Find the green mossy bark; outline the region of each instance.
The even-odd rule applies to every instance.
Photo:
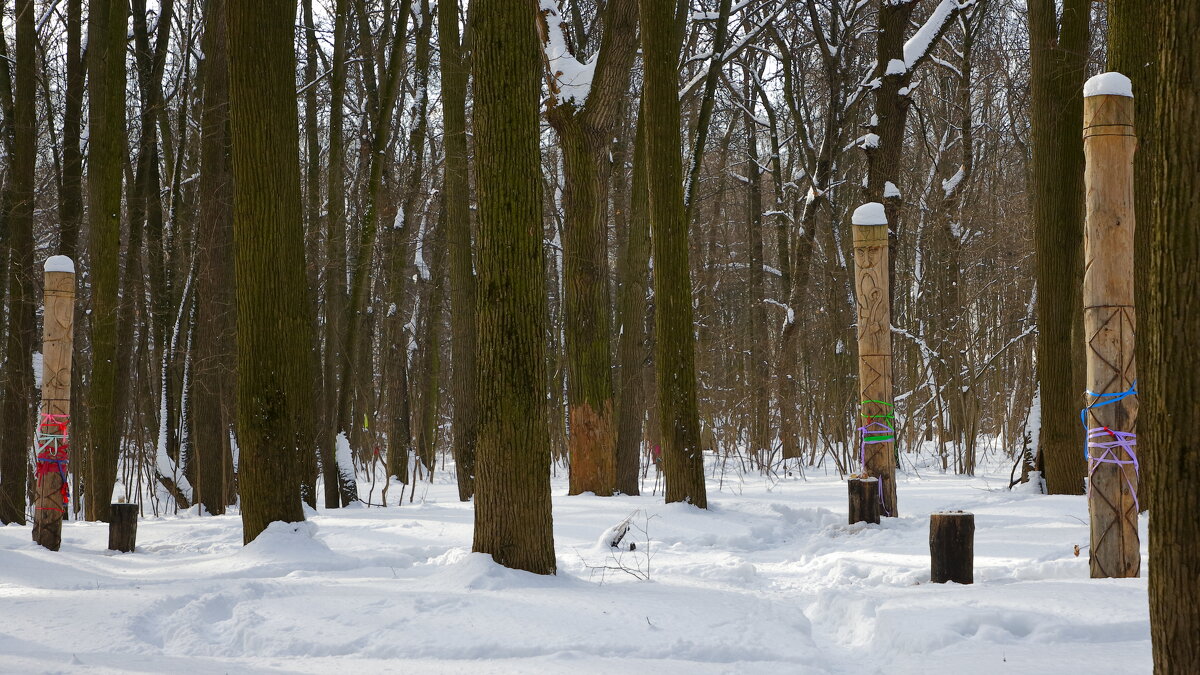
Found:
[[[120,247],[123,165],[128,159],[125,128],[126,90],[125,56],[127,4],[124,0],[100,0],[90,3],[88,24],[89,132],[88,184],[89,266],[88,274],[91,284],[91,332],[92,370],[88,392],[88,428],[85,488],[85,518],[106,521],[116,477],[121,416],[118,404],[118,359],[118,282],[120,267]]]
[[[622,494],[632,495],[640,494],[639,470],[644,421],[646,416],[645,367],[648,357],[646,322],[651,241],[647,205],[647,185],[644,128],[640,112],[635,135],[629,209],[628,228],[620,258],[620,279],[617,290],[618,358],[619,362],[616,467],[616,487]]]
[[[13,143],[10,161],[8,215],[8,252],[10,265],[8,283],[9,310],[3,381],[3,422],[0,440],[0,523],[25,523],[28,468],[28,451],[33,421],[32,415],[34,380],[30,355],[34,350],[36,325],[35,308],[33,214],[34,202],[36,124],[35,119],[35,8],[32,0],[20,0],[16,3],[15,96],[13,111]]]
[[[237,285],[237,327],[239,478],[244,541],[249,543],[273,521],[304,521],[300,491],[299,456],[306,451],[304,425],[312,410],[310,361],[311,331],[305,269],[294,46],[296,4],[289,0],[263,0],[253,3],[232,2],[227,6],[232,164],[234,179],[234,236]]]
[[[475,130],[479,213],[478,266],[478,424],[473,551],[491,554],[499,564],[540,574],[552,574],[556,571],[551,509],[546,345],[548,310],[545,292],[542,231],[542,185],[539,149],[539,47],[529,3],[506,0],[475,0],[471,8],[475,34]]]
[[[1083,494],[1086,468],[1078,412],[1082,404],[1082,320],[1083,169],[1084,165],[1082,138],[1082,91],[1089,33],[1089,0],[1066,0],[1060,21],[1053,0],[1030,0],[1029,7],[1032,115],[1032,162],[1031,181],[1037,281],[1038,371],[1042,410],[1040,442],[1047,489],[1051,494]]]
[[[188,477],[194,487],[193,499],[213,515],[223,514],[234,497],[233,465],[230,441],[234,418],[234,335],[233,204],[229,128],[229,90],[225,12],[226,0],[209,0],[202,46],[205,54],[204,95],[201,111],[201,161],[199,218],[197,223],[195,327],[191,403],[193,441],[188,463]]]
[[[648,189],[654,261],[656,359],[659,408],[667,502],[686,502],[705,509],[707,504],[696,390],[694,322],[689,261],[688,229],[683,198],[683,174],[681,156],[680,107],[678,95],[678,48],[680,32],[675,13],[675,3],[670,0],[641,0],[642,49],[645,68],[644,98],[647,150]]]
[[[460,500],[467,501],[472,497],[477,436],[476,361],[476,282],[474,270],[467,153],[466,104],[468,70],[464,64],[458,26],[459,4],[456,0],[440,0],[438,4],[438,38],[441,61],[441,80],[444,146],[445,150],[443,189],[449,266],[452,380],[451,384],[453,449]]]

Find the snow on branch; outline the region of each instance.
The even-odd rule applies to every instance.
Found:
[[[904,66],[911,71],[930,51],[933,45],[947,29],[951,21],[959,11],[966,9],[975,4],[976,0],[942,0],[919,30],[904,44]]]
[[[573,103],[575,107],[582,108],[586,103],[594,76],[597,56],[585,62],[580,61],[570,49],[563,29],[565,22],[560,15],[556,0],[540,0],[540,26],[545,30],[542,35],[544,56],[547,72],[547,78],[551,93],[551,108],[558,101],[565,103]]]

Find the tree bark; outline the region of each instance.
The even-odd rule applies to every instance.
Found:
[[[33,0],[19,0],[16,5],[15,94],[13,109],[14,138],[10,160],[10,195],[8,220],[10,265],[8,282],[9,314],[5,353],[3,397],[3,437],[0,441],[0,523],[25,523],[29,444],[33,389],[32,354],[34,350],[35,330],[33,213],[35,201],[36,131],[35,108],[35,9]]]
[[[128,374],[118,372],[118,273],[120,269],[120,242],[123,164],[127,157],[125,121],[126,89],[125,55],[127,4],[124,0],[98,0],[89,5],[88,57],[90,78],[88,187],[89,253],[91,292],[91,336],[92,366],[88,406],[89,431],[88,438],[85,514],[88,520],[106,520],[116,477],[122,409],[118,401],[118,380]]]
[[[319,441],[326,508],[337,508],[342,505],[340,486],[342,482],[335,451],[335,435],[338,430],[339,401],[342,384],[340,380],[346,338],[344,327],[347,302],[346,261],[346,211],[344,167],[345,148],[344,133],[346,77],[346,48],[348,11],[348,0],[335,0],[333,50],[330,78],[330,103],[327,180],[328,200],[326,226],[326,259],[324,304],[325,330],[323,389],[326,404]]]
[[[117,503],[110,505],[111,519],[109,529],[108,549],[127,553],[135,551],[139,504],[135,503]]]
[[[304,451],[303,419],[311,412],[310,329],[305,271],[302,202],[300,187],[298,114],[295,86],[296,63],[293,48],[296,4],[290,0],[266,0],[254,3],[231,2],[227,7],[230,119],[234,189],[234,237],[237,286],[238,435],[240,450],[239,482],[244,542],[250,542],[273,521],[303,521],[297,456]]]
[[[474,59],[476,89],[475,121],[479,225],[478,386],[479,396],[473,551],[491,554],[500,565],[541,574],[554,574],[556,567],[553,539],[549,469],[550,457],[546,395],[546,340],[548,311],[545,292],[542,232],[542,185],[539,151],[539,47],[528,3],[506,0],[474,0],[472,11],[476,44]]]
[[[1150,238],[1147,292],[1151,317],[1159,324],[1139,337],[1150,341],[1142,367],[1143,412],[1154,424],[1141,424],[1148,447],[1150,496],[1155,510],[1150,522],[1149,599],[1155,673],[1161,675],[1191,673],[1200,659],[1200,603],[1196,603],[1200,584],[1200,489],[1200,442],[1195,434],[1200,422],[1200,379],[1200,357],[1195,342],[1200,332],[1200,307],[1196,302],[1196,290],[1200,285],[1200,271],[1194,263],[1200,256],[1200,206],[1195,197],[1200,186],[1200,149],[1193,141],[1200,132],[1200,96],[1195,85],[1195,74],[1200,71],[1200,50],[1195,39],[1200,27],[1200,7],[1188,0],[1172,0],[1162,5],[1163,24],[1156,108],[1157,138],[1172,140],[1154,145],[1156,187]]]
[[[161,407],[151,419],[156,421],[153,437],[164,441],[166,454],[177,461],[179,455],[179,413],[175,391],[175,361],[171,353],[171,288],[164,244],[164,216],[160,167],[160,150],[157,122],[163,111],[162,80],[174,11],[174,0],[166,0],[160,3],[154,43],[150,39],[145,0],[131,0],[136,71],[141,99],[137,182],[130,210],[131,218],[137,217],[142,221],[146,237],[148,270],[149,323],[145,326],[150,335],[151,357],[160,368],[158,382]]]
[[[692,160],[687,176],[687,181],[684,197],[686,210],[685,221],[691,223],[695,200],[695,194],[699,185],[700,175],[715,102],[716,88],[724,59],[724,53],[728,37],[728,25],[732,8],[732,0],[720,0],[713,38],[713,50],[705,77],[704,88],[697,118],[696,137],[693,147]]]
[[[757,124],[755,117],[756,106],[750,83],[746,82],[747,97],[744,121],[746,128],[747,193],[746,214],[749,273],[748,297],[750,321],[749,330],[749,379],[751,409],[750,450],[761,468],[765,466],[771,451],[771,434],[769,410],[769,368],[770,360],[765,305],[763,221],[762,216],[762,171],[759,158]]]
[[[430,255],[429,269],[424,303],[426,315],[420,350],[421,358],[420,374],[421,389],[419,403],[420,414],[416,432],[415,445],[418,455],[431,476],[436,462],[437,415],[439,406],[441,358],[442,314],[445,292],[445,246],[444,223],[440,217],[431,224],[425,240],[425,249]]]
[[[1081,449],[1083,441],[1076,411],[1082,406],[1076,382],[1083,341],[1073,334],[1081,314],[1083,200],[1082,91],[1089,36],[1089,0],[1065,0],[1061,20],[1057,20],[1054,0],[1029,0],[1031,73],[1032,197],[1037,274],[1038,374],[1042,406],[1040,442],[1047,489],[1051,494],[1083,494],[1086,465]]]
[[[952,582],[962,584],[973,584],[974,538],[975,525],[973,514],[960,511],[948,511],[931,514],[929,540],[931,559],[931,583]]]
[[[1133,0],[1108,0],[1107,66],[1109,70],[1122,73],[1131,79],[1137,101],[1134,120],[1138,135],[1134,166],[1135,217],[1139,226],[1134,233],[1134,269],[1147,271],[1150,267],[1150,243],[1152,212],[1156,199],[1155,166],[1158,138],[1156,116],[1157,99],[1156,92],[1159,73],[1159,46],[1163,24],[1162,3]],[[1151,335],[1161,324],[1157,318],[1147,312],[1154,311],[1149,296],[1148,274],[1135,274],[1134,283],[1135,305],[1142,317],[1139,328],[1142,337],[1136,346],[1138,361],[1147,363],[1146,347]],[[1139,477],[1138,493],[1140,509],[1144,511],[1150,508],[1152,496],[1147,480],[1148,447],[1143,444],[1139,457],[1143,470]],[[1143,420],[1142,428],[1159,426],[1164,421],[1153,419],[1153,407],[1139,412]]]
[[[351,407],[354,392],[362,384],[357,381],[358,361],[361,355],[368,291],[368,272],[371,266],[378,229],[378,218],[385,167],[391,164],[387,154],[392,138],[392,118],[400,92],[406,34],[412,0],[403,0],[397,14],[397,26],[385,72],[386,78],[380,91],[378,108],[371,117],[369,171],[362,219],[351,278],[346,321],[346,347],[342,358],[337,423],[338,431],[349,435],[353,426]],[[358,500],[351,467],[338,467],[343,474],[341,484],[343,504]],[[360,26],[366,21],[366,16],[359,16]]]
[[[194,490],[193,499],[213,515],[223,514],[234,497],[234,470],[230,441],[234,423],[233,401],[236,395],[233,366],[235,356],[234,327],[236,317],[233,236],[233,185],[230,165],[228,47],[225,26],[226,0],[209,0],[202,46],[206,64],[201,120],[201,163],[196,254],[196,303],[191,405],[193,444],[188,470]]]
[[[82,186],[83,169],[81,145],[81,121],[86,71],[82,49],[82,0],[68,0],[66,28],[66,86],[64,102],[63,131],[63,175],[60,208],[61,227],[58,253],[77,260],[78,242],[83,213],[82,204],[83,197]]]
[[[475,380],[476,372],[476,337],[474,324],[476,312],[476,282],[473,262],[466,124],[466,94],[468,73],[459,39],[459,2],[455,0],[438,0],[438,37],[440,54],[444,149],[443,188],[446,232],[449,262],[452,379],[450,393],[453,409],[452,428],[459,500],[468,501],[473,493],[477,424]]]
[[[678,88],[678,47],[680,32],[672,0],[639,0],[645,73],[644,97],[647,149],[648,191],[654,262],[656,365],[667,502],[684,502],[706,509],[707,502],[696,392],[695,345],[688,240],[688,223],[685,216]]]
[[[612,317],[609,287],[608,223],[609,181],[612,169],[611,141],[627,91],[637,44],[637,0],[613,0],[604,7],[604,27],[591,88],[584,102],[570,98],[560,101],[556,62],[546,60],[551,96],[547,117],[558,136],[563,160],[563,279],[568,386],[570,494],[589,492],[610,497],[616,489],[616,439],[611,347]],[[565,26],[554,11],[543,11],[540,24],[549,39]]]
[[[651,246],[647,203],[646,148],[643,118],[640,104],[635,135],[627,232],[620,258],[617,297],[618,350],[616,481],[616,488],[623,494],[636,495],[640,493],[639,468],[646,408],[645,377],[649,346],[646,325],[650,250]]]

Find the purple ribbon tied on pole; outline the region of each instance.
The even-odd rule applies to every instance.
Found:
[[[1136,433],[1110,429],[1106,426],[1096,427],[1089,427],[1087,423],[1087,413],[1092,409],[1115,403],[1127,397],[1137,395],[1136,380],[1127,391],[1122,392],[1098,394],[1090,391],[1085,392],[1086,396],[1096,400],[1081,410],[1081,422],[1087,434],[1085,456],[1088,460],[1088,490],[1091,490],[1092,476],[1097,468],[1102,464],[1133,467],[1135,479],[1140,475],[1140,468],[1135,450],[1136,442]],[[1126,475],[1125,483],[1133,497],[1136,510],[1141,512],[1136,489],[1136,481],[1131,481]],[[1122,459],[1117,450],[1123,450],[1129,459]]]

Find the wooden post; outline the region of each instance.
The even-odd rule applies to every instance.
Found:
[[[949,511],[931,514],[929,540],[931,560],[931,582],[937,583],[953,582],[963,584],[973,584],[973,553],[974,517],[971,513],[960,511]]]
[[[1088,499],[1091,530],[1090,565],[1092,578],[1139,576],[1140,548],[1138,533],[1138,468],[1136,454],[1135,330],[1133,249],[1135,226],[1133,164],[1137,142],[1134,125],[1134,103],[1130,81],[1119,73],[1107,73],[1091,78],[1085,86],[1084,115],[1085,183],[1086,187],[1085,270],[1082,290],[1088,399],[1085,422],[1088,432]]]
[[[879,479],[872,477],[858,478],[852,477],[847,481],[849,493],[849,523],[854,524],[858,522],[880,523],[880,502],[878,494]]]
[[[892,403],[892,362],[890,316],[888,225],[883,205],[873,201],[859,207],[852,216],[858,323],[857,339],[858,343],[861,413],[859,421],[864,475],[882,480],[881,513],[895,518],[898,514],[895,486],[894,433],[894,419]]]
[[[136,535],[139,505],[135,503],[111,503],[110,508],[109,549],[124,552],[134,552],[136,545]]]
[[[75,281],[74,263],[66,256],[52,256],[46,261],[44,269],[44,320],[42,397],[36,437],[37,441],[33,541],[53,551],[60,550],[62,521],[68,507],[69,434]]]

